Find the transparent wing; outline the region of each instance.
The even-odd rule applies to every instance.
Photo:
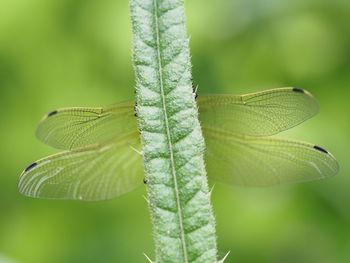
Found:
[[[142,157],[134,150],[141,148],[138,134],[134,133],[123,138],[115,142],[103,145],[95,145],[64,152],[45,158],[34,163],[27,167],[20,177],[18,187],[20,192],[27,196],[38,198],[61,199],[86,200],[88,201],[109,199],[121,195],[130,191],[142,184],[143,178],[143,170]]]
[[[297,125],[315,115],[319,109],[318,104],[312,95],[306,91],[298,88],[279,88],[243,95],[210,95],[198,97],[199,115],[202,127],[215,128],[219,128],[231,132],[253,136],[266,136],[275,134]]]
[[[39,140],[49,145],[59,149],[72,149],[97,143],[104,143],[109,141],[128,132],[137,130],[136,118],[134,116],[133,104],[130,102],[124,102],[108,108],[87,108],[79,107],[59,109],[51,112],[44,117],[38,126],[36,134]]]
[[[203,129],[207,147],[206,154],[206,163],[209,176],[223,182],[231,184],[251,186],[265,186],[277,184],[307,181],[329,177],[335,175],[339,169],[337,162],[333,156],[321,147],[302,142],[293,141],[274,138],[270,138],[250,137],[232,134],[224,131],[218,131]]]

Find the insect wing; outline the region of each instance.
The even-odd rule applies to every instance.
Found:
[[[203,129],[207,146],[206,155],[206,163],[209,176],[223,182],[236,185],[255,186],[266,186],[285,183],[292,183],[315,180],[332,176],[338,173],[339,168],[337,162],[333,156],[321,147],[302,142],[273,138],[265,138],[241,136],[223,131],[216,131]]]
[[[279,88],[243,95],[210,95],[198,97],[199,115],[202,127],[225,130],[229,132],[253,136],[266,136],[276,134],[299,124],[316,114],[319,109],[318,103],[311,94],[304,90],[297,88]]]
[[[97,143],[105,143],[116,138],[132,131],[137,131],[137,126],[136,119],[134,116],[134,111],[133,104],[129,102],[124,102],[108,108],[92,108],[76,107],[59,109],[51,112],[44,117],[38,126],[36,134],[39,140],[58,149],[72,149],[94,144]]]
[[[131,191],[142,184],[143,176],[143,169],[142,158],[134,149],[140,149],[139,135],[135,133],[115,142],[103,145],[95,145],[81,148],[56,154],[43,159],[36,162],[27,167],[20,177],[18,187],[20,192],[24,195],[37,198],[83,200],[90,201],[110,199]]]

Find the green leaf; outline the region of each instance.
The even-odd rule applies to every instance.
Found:
[[[217,254],[215,228],[215,222],[212,212],[203,158],[204,148],[204,142],[198,118],[198,113],[194,95],[192,91],[190,58],[189,51],[189,42],[186,34],[183,1],[175,0],[130,0],[132,19],[134,46],[133,53],[136,78],[137,112],[143,147],[143,156],[147,181],[148,195],[152,220],[154,227],[154,236],[156,248],[156,262],[217,262]]]

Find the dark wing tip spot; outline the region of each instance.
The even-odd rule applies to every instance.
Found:
[[[305,93],[305,91],[303,89],[294,87],[293,90],[293,92],[301,93]]]
[[[58,113],[58,112],[59,111],[55,110],[50,112],[47,114],[47,117],[50,117]]]
[[[313,148],[319,151],[324,153],[329,154],[328,151],[327,151],[323,148],[319,146],[315,145]]]
[[[38,163],[33,163],[29,165],[25,170],[25,172],[27,172],[31,170],[38,165],[36,164]]]

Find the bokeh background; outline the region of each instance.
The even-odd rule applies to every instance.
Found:
[[[192,55],[194,81],[199,87],[199,93],[241,93],[283,86],[295,86],[307,89],[317,97],[322,107],[319,115],[306,123],[281,135],[313,142],[325,147],[337,157],[341,166],[340,174],[328,180],[297,185],[259,189],[233,187],[217,184],[213,192],[213,205],[217,221],[217,230],[220,257],[232,251],[226,262],[295,263],[343,263],[350,262],[350,104],[350,0],[217,0],[213,1],[189,0],[185,2]],[[114,200],[99,203],[35,200],[21,196],[16,189],[17,179],[23,168],[33,161],[56,151],[36,141],[34,134],[37,123],[47,111],[64,106],[93,106],[106,105],[133,98],[134,79],[131,58],[131,30],[127,0],[0,0],[0,139],[0,263],[73,263],[146,262],[143,253],[154,256],[150,221],[143,188]]]

